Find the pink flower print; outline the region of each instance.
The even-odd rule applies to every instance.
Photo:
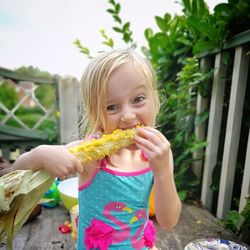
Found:
[[[114,231],[112,227],[99,220],[93,219],[92,218],[91,225],[86,229],[85,234],[84,243],[85,243],[87,250],[94,248],[94,249],[97,248],[101,250],[107,250],[109,246],[112,242],[112,235]]]
[[[150,247],[148,248],[152,248],[154,245],[156,238],[156,229],[152,221],[148,219],[147,225],[146,226],[144,230],[144,236],[145,246]]]
[[[131,208],[126,207],[125,203],[121,202],[111,202],[105,206],[103,211],[103,215],[113,223],[119,227],[119,230],[116,230],[102,221],[96,219],[92,219],[91,224],[85,231],[85,235],[84,242],[86,246],[87,250],[93,248],[98,248],[98,246],[100,250],[107,250],[111,243],[116,243],[121,242],[129,238],[130,234],[130,228],[129,226],[112,215],[111,216],[111,211],[115,211],[120,212],[125,211],[130,213],[132,212]]]

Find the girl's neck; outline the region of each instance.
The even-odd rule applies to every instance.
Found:
[[[148,162],[142,159],[140,150],[131,150],[124,148],[126,149],[122,149],[117,153],[115,154],[110,157],[109,158],[107,167],[111,169],[113,169],[121,171],[125,171],[129,172],[141,170],[146,168],[147,166],[148,168]]]

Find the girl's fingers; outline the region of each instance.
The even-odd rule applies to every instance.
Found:
[[[138,130],[138,134],[135,135],[134,138],[136,142],[137,147],[144,151],[149,157],[149,158],[153,158],[165,155],[169,150],[170,148],[170,144],[163,134],[159,131],[153,128],[149,127],[145,127]]]
[[[79,160],[77,159],[75,159],[75,170],[76,172],[81,174],[82,172],[83,174],[83,167]]]
[[[156,141],[155,143],[156,139],[153,143],[151,139],[142,137],[137,135],[135,135],[134,138],[136,142],[137,145],[141,145],[140,148],[142,149],[141,147],[149,149],[153,151],[156,146],[157,148],[157,144]]]
[[[150,142],[155,145],[159,147],[163,144],[166,143],[168,143],[167,139],[157,130],[153,128],[147,127],[145,129],[143,128],[139,130],[138,129],[138,134],[135,136],[135,140],[140,142],[141,143],[146,143],[146,145],[150,146],[150,143],[147,142]],[[144,141],[142,140],[143,138],[144,140]]]
[[[163,134],[161,132],[154,128],[150,127],[144,127],[139,129],[138,130],[138,134],[141,135],[146,138],[150,139],[152,142],[155,138],[156,141],[156,139],[161,140],[158,142],[163,142],[167,141],[167,140]]]

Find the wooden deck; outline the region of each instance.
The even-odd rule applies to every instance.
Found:
[[[159,250],[181,250],[190,242],[196,239],[210,237],[228,239],[239,243],[239,239],[234,235],[217,224],[217,220],[209,213],[205,210],[184,203],[181,216],[179,221],[175,228],[168,232],[162,231],[156,223],[155,223],[158,230],[158,234],[156,246],[157,246]],[[61,234],[58,229],[59,225],[70,219],[69,213],[61,206],[54,208],[43,208],[41,213],[35,220],[28,223],[15,235],[13,245],[13,250],[21,250],[64,249],[71,250],[75,249],[75,243],[70,234]],[[5,247],[0,247],[1,250],[5,250]]]

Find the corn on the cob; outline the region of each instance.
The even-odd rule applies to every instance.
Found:
[[[105,156],[109,156],[116,152],[120,149],[128,146],[132,144],[133,144],[133,138],[136,133],[136,128],[131,128],[133,129],[128,129],[124,130],[118,129],[114,130],[113,133],[109,134],[103,134],[101,138],[83,142],[80,146],[76,146],[72,148],[69,149],[70,152],[83,163],[89,162],[94,160],[98,160],[104,158]]]
[[[12,242],[13,234],[19,230],[25,222],[29,216],[33,209],[39,201],[43,195],[49,188],[53,184],[54,178],[48,172],[44,170],[40,170],[35,172],[31,170],[16,170],[0,177],[0,242],[2,243],[6,241],[7,245],[7,249],[12,249]]]

